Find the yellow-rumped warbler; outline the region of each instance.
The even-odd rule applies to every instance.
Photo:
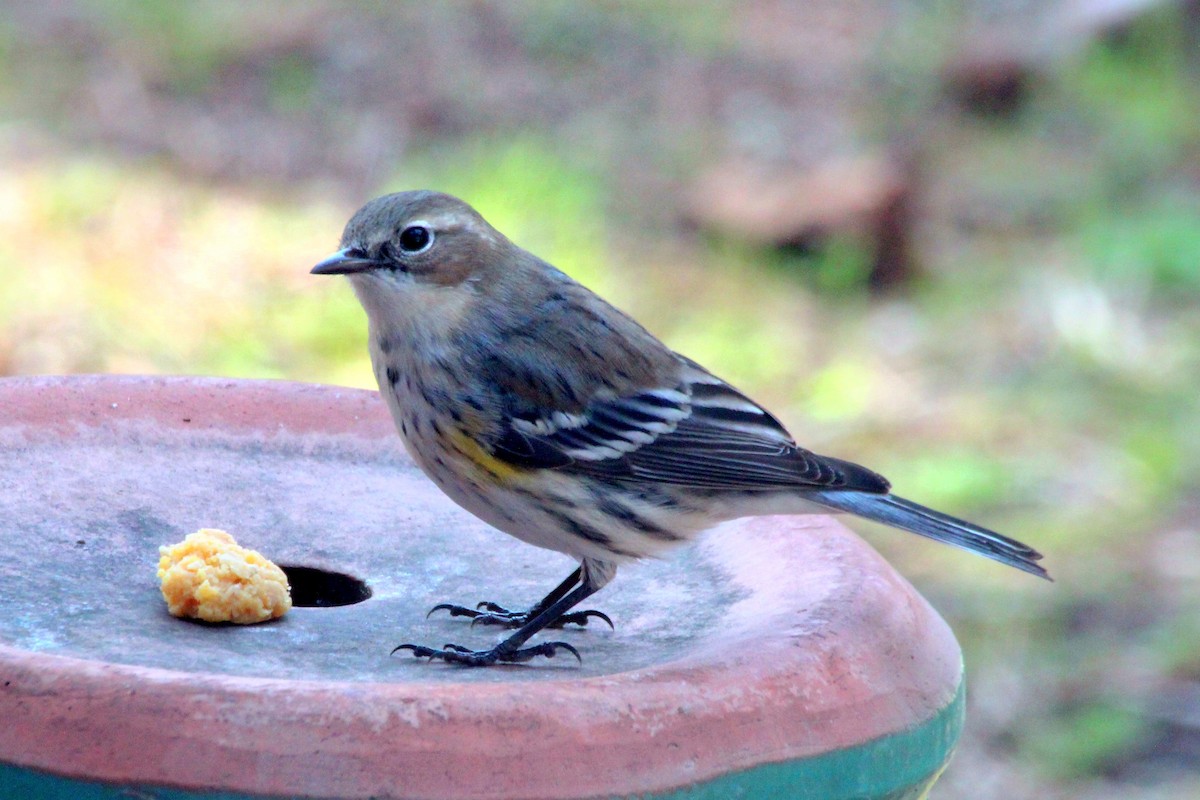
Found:
[[[570,610],[610,581],[621,563],[657,554],[722,521],[745,516],[845,511],[974,551],[1034,575],[1048,577],[1035,550],[1015,540],[890,494],[888,480],[862,466],[804,450],[769,412],[696,363],[670,350],[639,324],[560,271],[509,241],[467,204],[446,194],[415,190],[376,198],[358,211],[345,227],[339,251],[313,268],[313,274],[348,274],[369,319],[370,354],[381,393],[414,460],[453,501],[492,525],[524,541],[574,556],[582,565],[528,612],[511,612],[488,602],[472,608],[443,604],[434,609],[518,629],[491,650],[400,645],[419,656],[472,665],[522,661],[576,649],[561,641],[523,647],[539,630],[606,616]]]

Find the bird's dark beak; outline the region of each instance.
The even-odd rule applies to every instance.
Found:
[[[321,261],[310,270],[311,274],[325,275],[346,274],[365,272],[380,266],[381,262],[367,257],[360,251],[354,248],[344,248]]]

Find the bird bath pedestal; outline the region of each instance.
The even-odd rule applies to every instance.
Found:
[[[183,378],[83,377],[0,379],[0,796],[26,799],[283,797],[527,800],[533,798],[918,798],[949,758],[963,721],[961,652],[947,626],[920,596],[863,542],[828,517],[764,518],[726,525],[661,561],[630,566],[587,605],[607,612],[617,625],[546,633],[578,647],[583,664],[566,654],[520,666],[469,669],[388,653],[398,643],[487,645],[501,633],[425,611],[440,601],[528,606],[561,580],[573,564],[492,531],[443,497],[405,455],[375,392],[282,383]],[[303,603],[280,621],[248,627],[202,625],[168,617],[155,576],[158,548],[202,527],[222,528],[292,571]]]

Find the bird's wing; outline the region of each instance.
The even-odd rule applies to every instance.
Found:
[[[644,389],[617,396],[597,396],[576,412],[556,411],[536,417],[517,413],[507,420],[503,435],[494,443],[494,455],[520,467],[563,470],[616,480],[634,480],[714,490],[764,490],[801,487],[886,492],[890,486],[881,476],[852,463],[817,455],[798,446],[777,419],[736,389],[691,362],[684,360],[675,386]]]

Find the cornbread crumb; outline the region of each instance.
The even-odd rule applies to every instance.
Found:
[[[160,558],[157,575],[170,613],[176,617],[198,619],[209,622],[227,622],[251,624],[283,616],[292,606],[287,576],[280,568],[256,551],[240,547],[229,533],[215,529],[201,529],[173,546],[160,546]]]

